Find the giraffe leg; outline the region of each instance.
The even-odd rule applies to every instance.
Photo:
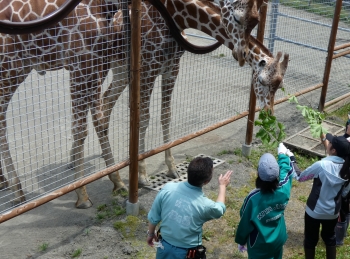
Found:
[[[164,143],[168,143],[170,140],[170,129],[169,129],[171,121],[171,100],[172,94],[175,84],[176,79],[179,71],[179,66],[173,66],[169,68],[168,72],[162,75],[162,95],[161,120],[163,135],[163,139]],[[179,175],[177,171],[175,166],[174,159],[171,153],[171,149],[167,149],[165,152],[165,162],[168,167],[167,177],[175,178],[179,178]]]
[[[10,152],[9,144],[6,135],[7,127],[6,116],[6,112],[10,101],[13,95],[17,89],[19,84],[14,85],[16,86],[7,86],[1,85],[0,92],[0,144],[1,155],[3,159],[6,170],[8,174],[8,182],[4,177],[1,181],[6,183],[2,186],[8,186],[13,193],[15,197],[12,201],[12,205],[16,206],[20,204],[25,201],[25,198],[19,178],[17,175]],[[25,76],[22,76],[17,78],[18,83],[24,82]]]
[[[73,142],[71,152],[71,157],[75,172],[75,179],[81,179],[84,175],[84,142],[88,134],[87,127],[88,102],[88,98],[80,91],[76,90],[74,85],[71,83],[71,91],[72,113],[72,130]],[[89,198],[86,189],[86,185],[75,190],[77,194],[78,199],[75,205],[77,209],[78,208],[84,209],[92,206],[92,203]],[[76,88],[80,89],[79,84],[77,84]]]
[[[120,74],[119,69],[113,69],[113,80],[103,95],[102,102],[102,111],[103,117],[99,119],[93,114],[96,114],[95,110],[97,106],[95,101],[99,102],[99,98],[92,102],[92,115],[94,127],[96,131],[102,151],[102,156],[105,162],[107,167],[114,166],[115,162],[112,152],[108,136],[108,132],[111,113],[114,106],[118,98],[125,88],[127,84],[119,79],[118,76]],[[122,189],[127,191],[127,188],[121,179],[118,170],[108,175],[109,179],[113,182],[114,186],[113,191],[117,191]]]
[[[145,149],[145,137],[146,131],[149,125],[150,115],[149,108],[150,102],[150,98],[154,87],[154,83],[156,78],[155,76],[147,76],[145,72],[141,74],[141,87],[142,85],[140,100],[140,118],[139,149],[139,153],[144,153]],[[139,175],[138,184],[139,188],[146,186],[150,184],[146,170],[146,167],[144,159],[139,161],[138,165]]]
[[[7,180],[3,174],[2,164],[0,160],[0,190],[4,190],[8,188],[9,185]]]

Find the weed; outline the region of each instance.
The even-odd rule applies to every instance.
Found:
[[[229,164],[233,164],[234,162],[234,160],[228,160],[227,163]]]
[[[298,197],[298,200],[303,201],[301,202],[306,203],[307,199],[307,197],[303,195],[302,195]]]
[[[71,257],[74,258],[79,257],[81,255],[82,251],[82,249],[80,248],[76,250],[72,253]]]
[[[242,156],[242,152],[241,148],[236,148],[235,150],[234,148],[233,154],[237,156]]]
[[[348,119],[348,113],[350,110],[350,104],[348,104],[335,111],[329,114],[328,113],[326,117],[333,116],[340,117],[344,122],[344,126],[345,124],[345,123]]]
[[[102,211],[106,209],[107,207],[107,205],[106,204],[102,204],[102,205],[97,206],[97,211]]]
[[[90,230],[91,229],[87,228],[85,229],[85,233],[88,237],[89,236]]]
[[[210,241],[210,238],[215,235],[214,234],[211,230],[205,230],[203,233],[202,238],[208,241]]]
[[[137,228],[140,224],[141,222],[139,218],[131,215],[126,216],[126,220],[116,221],[113,225],[115,229],[121,232],[124,236],[125,237],[130,237],[135,236],[135,232]]]
[[[114,208],[114,215],[117,216],[121,215],[126,213],[126,210],[120,206],[116,206],[118,207]]]
[[[113,192],[114,197],[115,196],[119,195],[125,198],[126,197],[128,196],[128,191],[124,189],[120,189],[118,190]]]
[[[110,214],[106,211],[102,211],[104,212],[97,213],[96,217],[98,220],[102,220],[107,218],[109,215]]]
[[[46,251],[47,247],[48,249],[49,244],[45,242],[43,243],[39,246],[39,251]]]
[[[226,154],[227,154],[230,152],[226,150],[223,150],[216,155],[220,156]]]
[[[186,155],[186,162],[190,163],[194,158],[193,156]]]

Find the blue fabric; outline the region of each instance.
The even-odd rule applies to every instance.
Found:
[[[148,219],[152,225],[157,225],[160,221],[160,231],[163,238],[172,245],[185,248],[191,248],[202,244],[202,227],[204,223],[212,219],[220,218],[224,213],[226,209],[225,205],[221,202],[215,202],[205,197],[201,187],[193,186],[187,182],[183,182],[179,183],[167,183],[157,195],[148,215]]]
[[[157,248],[156,259],[183,259],[185,258],[187,253],[187,249],[174,246],[170,244],[163,239],[162,242],[161,240],[164,249],[163,249],[159,247]]]
[[[328,156],[310,166],[301,173],[296,179],[301,182],[313,179],[314,183],[306,204],[306,213],[313,218],[329,220],[337,218],[340,208],[341,194],[344,198],[349,191],[350,185],[343,189],[343,185],[347,182],[341,178],[339,174],[345,160],[336,156]]]

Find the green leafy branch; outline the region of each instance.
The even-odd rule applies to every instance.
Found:
[[[299,111],[300,110],[302,115],[307,122],[309,124],[311,133],[314,138],[319,138],[322,134],[326,134],[327,130],[323,127],[322,128],[322,123],[325,118],[325,114],[314,109],[308,106],[305,106],[299,105],[297,98],[293,96],[289,98],[289,102],[297,104],[296,107]]]
[[[285,131],[285,127],[282,123],[277,121],[276,117],[272,115],[270,111],[261,110],[258,119],[255,120],[254,125],[260,127],[260,130],[257,132],[256,137],[262,140],[263,145],[273,147],[277,147],[280,142],[284,139],[286,135]]]

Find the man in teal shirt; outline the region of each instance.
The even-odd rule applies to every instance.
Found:
[[[256,187],[245,199],[240,212],[241,219],[236,233],[235,242],[239,244],[239,251],[248,250],[248,257],[252,259],[272,259],[282,259],[283,247],[287,239],[287,234],[284,216],[284,211],[289,200],[292,185],[293,169],[289,155],[292,157],[294,155],[281,143],[278,149],[278,163],[272,154],[266,153],[260,158],[258,168],[258,176],[256,180]]]
[[[153,240],[157,240],[154,233],[156,225],[160,222],[160,230],[162,238],[157,245],[157,259],[185,259],[188,250],[196,247],[202,244],[202,227],[204,223],[212,219],[220,218],[224,213],[226,209],[225,204],[226,186],[229,184],[232,171],[228,171],[224,176],[220,175],[218,180],[219,186],[219,193],[216,203],[205,196],[202,190],[203,186],[210,182],[213,172],[213,160],[209,158],[196,157],[189,165],[187,174],[189,182],[171,183],[166,184],[157,195],[148,215],[149,224],[147,241],[148,245],[153,246],[154,244]]]

